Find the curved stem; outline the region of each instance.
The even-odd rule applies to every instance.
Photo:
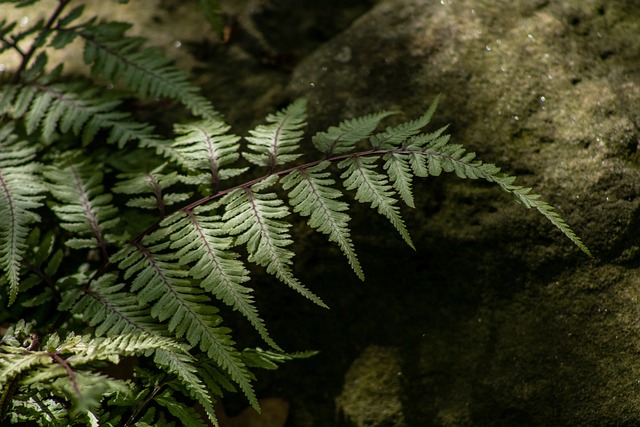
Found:
[[[49,18],[45,25],[31,45],[28,51],[22,55],[23,57],[19,67],[14,76],[13,81],[14,85],[20,81],[21,77],[39,46],[39,39],[50,32],[54,24],[64,9],[71,0],[59,0],[59,4]]]

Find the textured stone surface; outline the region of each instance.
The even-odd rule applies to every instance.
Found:
[[[377,346],[368,346],[354,362],[346,373],[343,391],[336,399],[337,408],[347,420],[358,426],[374,426],[405,427],[401,396],[402,361],[397,349]]]
[[[401,400],[407,425],[467,426],[630,425],[640,424],[640,327],[638,255],[638,156],[640,8],[626,1],[524,1],[446,0],[441,1],[385,0],[297,66],[289,86],[291,94],[308,96],[315,128],[380,109],[402,109],[410,118],[418,115],[439,92],[443,95],[434,125],[451,123],[452,138],[477,152],[482,159],[497,163],[545,196],[562,214],[595,253],[595,260],[588,260],[543,220],[489,186],[444,178],[420,186],[417,198],[421,200],[417,219],[407,212],[409,227],[418,242],[418,253],[405,255],[393,236],[368,234],[355,240],[387,249],[378,251],[368,266],[367,301],[360,304],[338,302],[333,313],[352,309],[350,332],[400,346],[403,369]],[[356,218],[355,224],[366,232],[377,221]]]

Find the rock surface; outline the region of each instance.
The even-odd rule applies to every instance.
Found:
[[[345,385],[342,393],[336,400],[338,411],[347,415],[351,421],[358,425],[383,425],[393,427],[405,427],[401,395],[402,362],[397,349],[372,345],[366,348],[351,366],[345,376]]]
[[[326,319],[348,325],[348,333],[325,327],[327,350],[345,355],[347,344],[335,344],[335,340],[347,340],[351,346],[364,350],[369,342],[401,347],[403,381],[399,396],[407,426],[599,426],[640,424],[640,305],[640,274],[638,270],[638,135],[640,92],[640,7],[627,1],[605,1],[384,0],[345,31],[309,55],[295,70],[289,87],[291,95],[309,97],[314,131],[344,119],[384,109],[401,109],[413,118],[422,112],[439,92],[442,98],[434,127],[451,122],[452,139],[468,146],[484,160],[496,163],[545,196],[558,209],[596,255],[590,261],[542,219],[487,185],[444,178],[420,186],[418,217],[407,211],[408,224],[420,246],[416,254],[408,254],[394,235],[378,234],[377,219],[358,219],[355,234],[369,278],[364,291],[323,283],[322,278],[335,271],[327,267],[315,276],[320,295],[337,295],[328,301],[333,309]],[[394,425],[367,421],[387,406],[353,404],[341,409],[354,426]],[[352,387],[347,373],[341,400],[355,399],[368,386]],[[353,369],[362,361],[351,354]],[[392,368],[378,365],[375,372]]]

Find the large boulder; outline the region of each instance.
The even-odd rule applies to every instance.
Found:
[[[307,265],[309,279],[323,285],[312,285],[334,309],[317,316],[315,322],[330,322],[311,331],[324,353],[309,363],[318,370],[307,382],[323,385],[327,372],[344,373],[353,360],[342,391],[333,386],[345,416],[353,426],[382,426],[371,413],[388,410],[389,402],[376,406],[375,399],[356,403],[366,386],[354,387],[354,377],[372,362],[366,350],[360,358],[348,350],[363,351],[373,343],[397,350],[401,359],[380,357],[381,363],[391,360],[392,366],[372,368],[372,372],[394,372],[402,366],[401,387],[393,379],[391,402],[402,401],[402,421],[411,426],[596,426],[640,424],[640,286],[638,240],[639,222],[638,125],[640,117],[640,8],[634,2],[581,0],[559,2],[488,0],[381,0],[374,8],[295,67],[288,93],[309,98],[312,131],[344,119],[384,109],[400,109],[410,118],[422,113],[437,94],[443,94],[433,127],[450,123],[451,138],[512,173],[554,205],[595,254],[593,260],[585,256],[539,215],[517,204],[492,186],[450,178],[430,179],[418,188],[419,210],[405,213],[419,249],[415,254],[403,248],[395,236],[378,232],[381,221],[360,215],[354,221],[354,235],[369,277],[364,289],[325,279],[339,270],[323,263]],[[307,389],[296,397],[297,406],[319,411],[317,401],[329,397]],[[327,425],[320,414],[297,418],[294,404],[292,419],[306,426]],[[333,360],[341,367],[334,370],[326,365]]]

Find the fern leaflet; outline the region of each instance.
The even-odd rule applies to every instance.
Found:
[[[209,427],[196,412],[194,412],[192,408],[181,402],[176,399],[171,390],[165,389],[162,394],[161,394],[153,399],[162,406],[166,407],[170,413],[180,421],[183,427]]]
[[[205,215],[206,209],[198,209],[194,212],[188,212],[172,217],[164,223],[167,232],[171,233],[171,248],[177,250],[175,257],[185,264],[193,264],[189,272],[192,277],[201,280],[200,286],[246,317],[270,346],[276,346],[270,338],[262,321],[258,316],[251,294],[252,290],[241,284],[249,280],[249,273],[237,256],[230,248],[233,242],[231,238],[223,235],[221,231],[222,227],[219,217]]]
[[[364,157],[366,156],[358,156],[344,159],[338,163],[339,168],[347,170],[341,176],[344,180],[344,185],[347,190],[356,190],[355,199],[363,203],[370,203],[372,208],[376,208],[381,215],[387,217],[409,246],[415,249],[410,236],[400,215],[400,210],[396,205],[395,192],[385,176],[375,171],[378,156]]]
[[[148,308],[140,305],[133,294],[123,291],[125,285],[121,283],[116,283],[117,277],[112,274],[105,274],[91,283],[88,287],[75,286],[70,288],[65,295],[60,307],[63,310],[68,310],[77,315],[82,316],[89,325],[96,327],[95,333],[98,335],[115,336],[119,334],[132,333],[163,334],[166,329],[151,320]],[[75,281],[75,277],[68,279]]]
[[[100,75],[115,82],[121,79],[127,86],[135,91],[140,98],[146,98],[150,96],[171,98],[180,102],[191,110],[193,114],[209,119],[213,119],[219,116],[209,101],[198,93],[200,89],[190,83],[186,74],[171,64],[171,60],[162,55],[157,49],[149,47],[143,48],[144,38],[128,37],[124,34],[132,26],[128,24],[110,22],[87,26],[77,34],[85,40],[84,61],[91,66],[93,75]]]
[[[254,153],[243,153],[244,157],[250,162],[259,166],[266,166],[272,171],[276,165],[288,163],[298,158],[301,154],[295,154],[299,147],[298,143],[301,139],[303,134],[301,128],[306,125],[306,100],[301,98],[295,101],[286,108],[275,114],[270,114],[266,119],[269,125],[260,125],[249,132],[251,136],[245,138],[248,142],[248,149]]]
[[[36,82],[20,86],[8,84],[3,87],[0,101],[9,114],[15,119],[24,118],[27,132],[31,134],[40,128],[45,141],[50,141],[54,138],[56,129],[63,133],[72,132],[76,135],[81,135],[83,144],[88,145],[101,129],[109,129],[108,143],[116,144],[121,148],[130,140],[140,140],[143,146],[158,147],[167,158],[170,154],[166,148],[162,148],[152,133],[152,128],[147,124],[135,122],[129,113],[119,111],[120,100],[104,94],[103,90],[82,81],[70,83],[56,83],[48,84]]]
[[[133,173],[124,173],[117,176],[120,180],[112,189],[115,193],[136,194],[152,194],[148,196],[136,197],[126,202],[127,206],[145,209],[156,209],[159,211],[161,218],[165,218],[166,207],[183,201],[189,198],[189,194],[185,193],[166,193],[166,189],[180,182],[181,178],[176,171],[166,174],[162,173],[168,164],[165,163],[148,172],[143,174]]]
[[[290,267],[294,253],[284,248],[292,243],[288,230],[292,225],[280,219],[289,215],[289,210],[282,200],[274,193],[263,194],[258,192],[276,183],[277,177],[273,176],[248,188],[240,188],[228,194],[220,202],[226,205],[226,210],[222,219],[224,223],[223,230],[230,235],[236,235],[236,245],[246,244],[250,261],[266,268],[267,272],[274,275],[283,282],[320,306],[326,307],[322,300],[301,284],[294,276]]]
[[[182,135],[175,139],[172,146],[176,153],[181,156],[179,163],[194,175],[182,179],[189,184],[209,184],[213,192],[217,191],[218,185],[221,181],[245,172],[247,168],[227,168],[226,166],[236,161],[239,157],[239,137],[227,133],[230,127],[220,120],[211,120],[185,125],[175,125],[174,129],[177,134]]]
[[[102,252],[104,259],[108,260],[107,244],[121,239],[121,237],[105,233],[115,227],[119,221],[118,211],[111,203],[112,196],[104,191],[102,184],[103,174],[86,160],[79,163],[64,163],[57,167],[52,166],[47,168],[44,173],[48,181],[47,185],[51,193],[60,203],[51,207],[61,221],[60,226],[78,236],[65,241],[66,245],[74,249],[89,248],[99,248]]]
[[[344,121],[337,126],[330,127],[327,131],[317,133],[312,139],[314,146],[328,158],[337,155],[350,152],[354,150],[358,142],[368,138],[378,125],[383,118],[397,113],[395,112],[384,112],[384,111],[362,117]]]
[[[117,256],[121,260],[120,267],[127,268],[126,277],[137,274],[133,282],[133,287],[142,303],[156,301],[151,310],[151,315],[160,321],[169,320],[168,329],[178,337],[184,336],[191,345],[198,346],[228,372],[243,390],[248,390],[247,396],[252,399],[253,394],[249,381],[248,373],[242,364],[236,351],[228,329],[219,326],[222,320],[212,302],[201,289],[190,284],[186,277],[186,270],[174,260],[180,256],[154,253],[165,249],[165,243],[147,248],[140,246],[127,250]]]
[[[135,295],[123,291],[124,284],[115,284],[116,276],[107,274],[92,282],[88,288],[76,287],[67,292],[60,308],[82,316],[91,326],[97,326],[96,334],[114,337],[123,334],[141,334],[166,336],[166,328],[151,319],[148,307],[139,304]],[[154,360],[157,365],[163,367],[170,373],[175,375],[185,386],[193,398],[203,405],[209,418],[215,423],[215,414],[211,402],[211,397],[199,378],[191,356],[174,351],[169,348],[157,348],[154,354]],[[257,402],[249,385],[247,396]]]
[[[338,200],[342,196],[341,192],[333,187],[335,182],[326,170],[330,165],[329,160],[305,169],[296,169],[282,179],[282,185],[285,190],[289,190],[289,198],[294,211],[309,218],[308,222],[309,226],[329,236],[329,240],[337,243],[349,262],[353,270],[360,279],[364,280],[364,274],[359,262],[350,236],[348,224],[350,217],[344,212],[348,210],[348,203]]]
[[[4,271],[10,285],[9,304],[13,304],[19,291],[21,262],[26,251],[30,224],[40,221],[40,216],[34,212],[42,205],[43,193],[45,189],[38,174],[40,165],[34,161],[36,150],[32,145],[18,139],[13,133],[13,128],[11,124],[0,128],[0,215],[3,219],[0,223],[0,265]]]
[[[154,361],[158,366],[165,367],[167,372],[174,374],[187,389],[192,398],[202,405],[209,419],[214,426],[218,426],[217,420],[213,406],[213,400],[211,395],[197,374],[197,368],[194,366],[192,357],[190,355],[162,349],[156,349],[154,356]],[[250,385],[247,390],[243,390],[254,408],[259,408],[258,402]]]
[[[383,132],[377,133],[370,138],[370,143],[374,149],[390,149],[396,147],[411,137],[419,133],[421,129],[428,125],[437,107],[439,96],[437,96],[423,116],[419,117],[418,119],[400,124],[394,127],[389,127]],[[442,133],[447,127],[443,127],[437,132]]]
[[[403,201],[411,208],[415,208],[415,205],[412,190],[413,172],[407,156],[403,156],[393,152],[391,152],[384,155],[385,162],[384,167],[389,177],[393,187],[398,193]]]

